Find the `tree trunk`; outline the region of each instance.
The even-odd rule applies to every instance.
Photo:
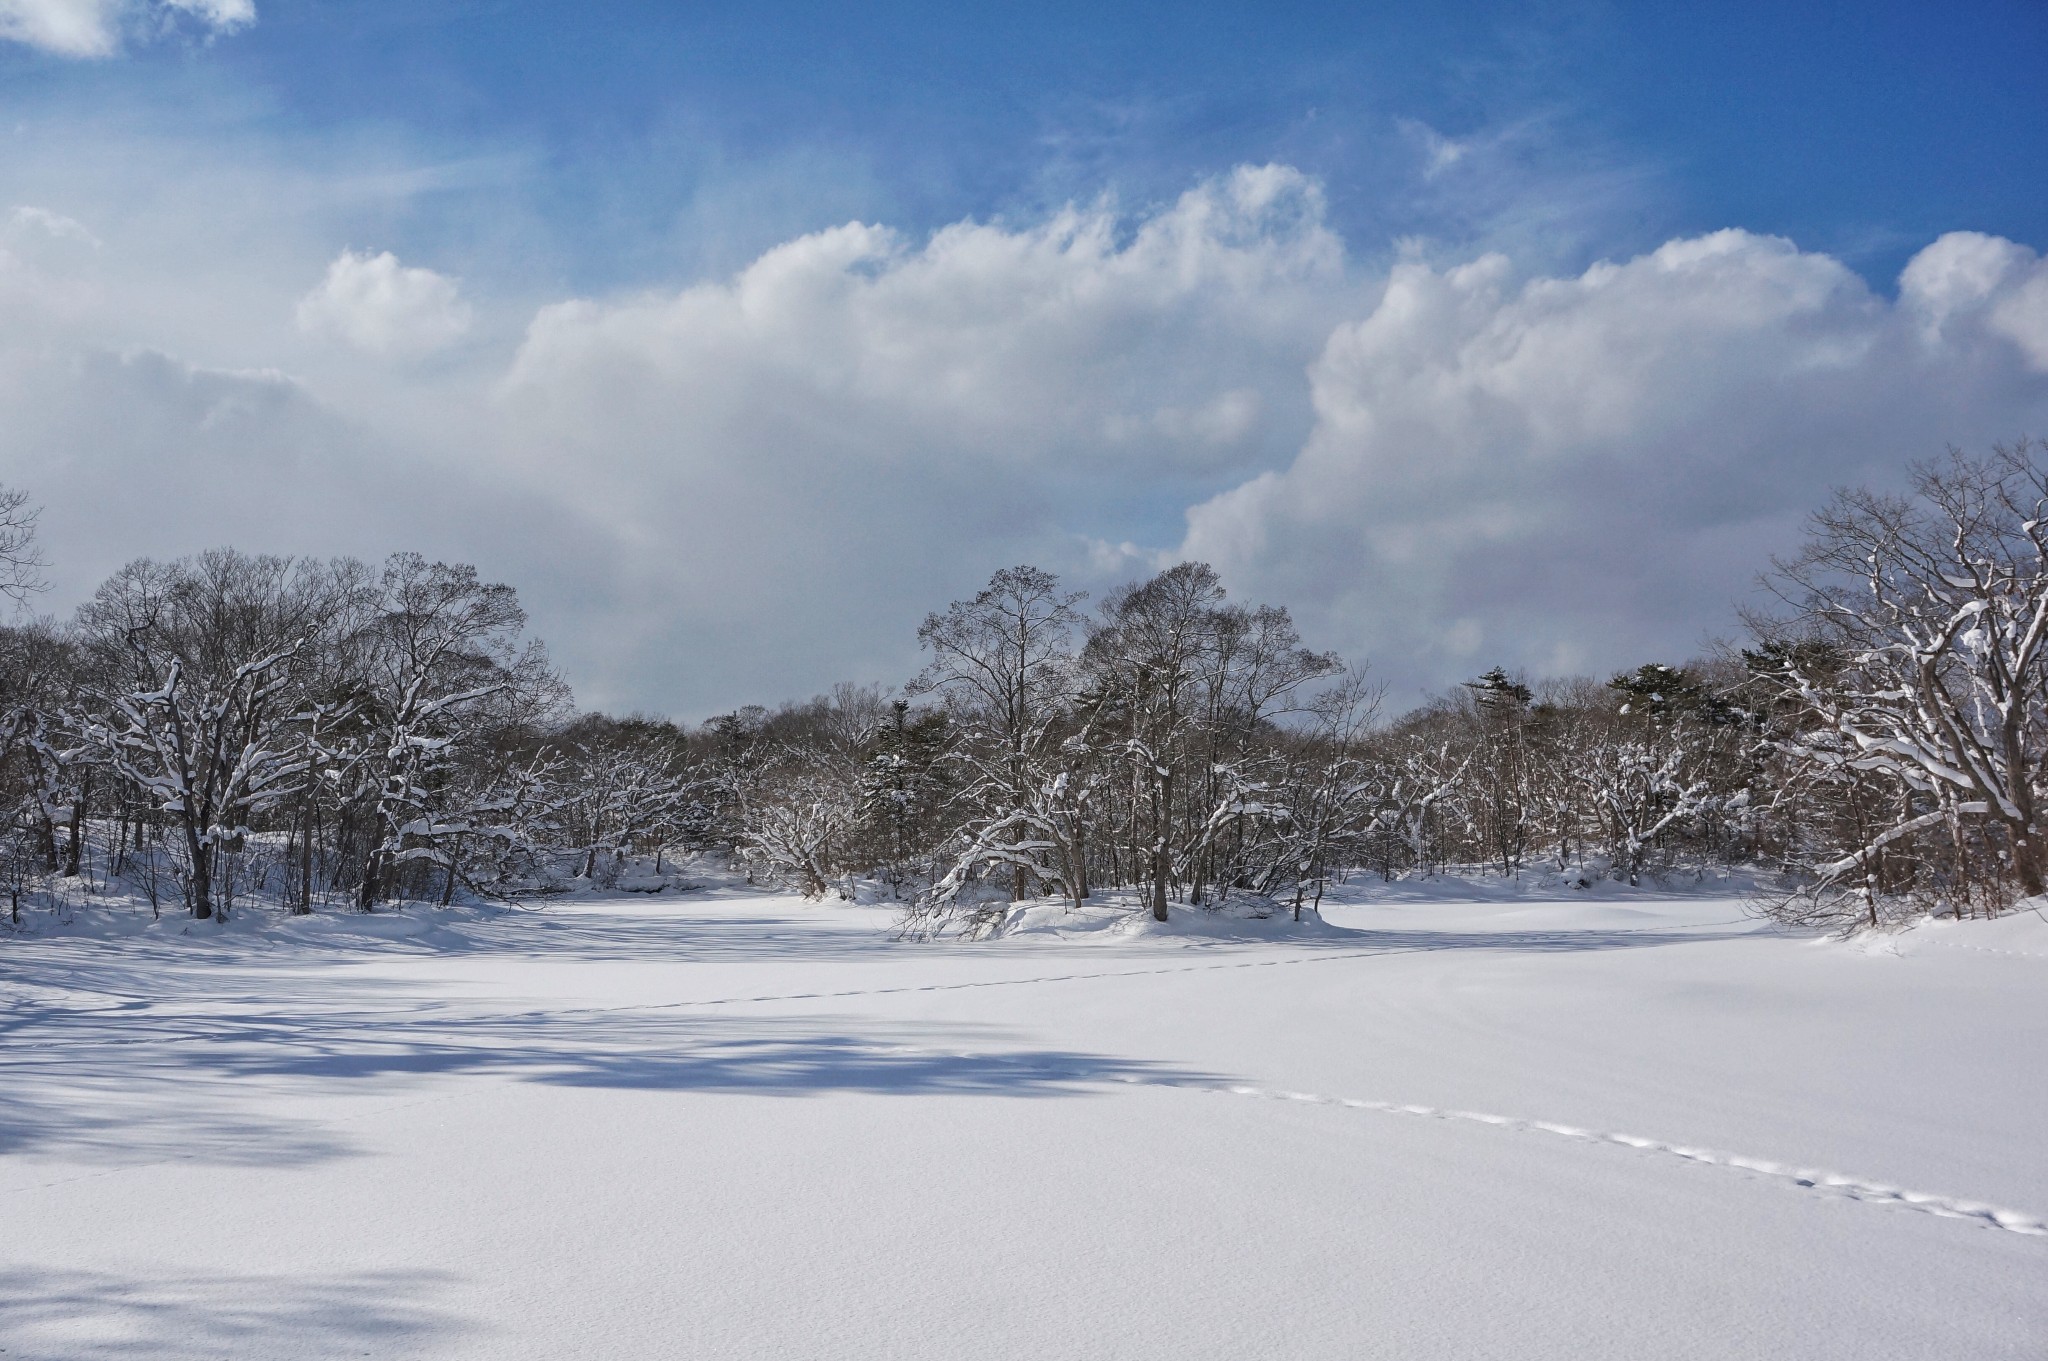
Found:
[[[2014,851],[2014,869],[2024,895],[2030,897],[2041,895],[2048,886],[2044,884],[2041,846],[2034,837],[2016,832],[2013,837]]]
[[[1169,829],[1167,825],[1172,795],[1172,775],[1155,776],[1154,784],[1155,838],[1152,853],[1152,915],[1156,921],[1165,922],[1169,919],[1168,898],[1170,872]]]
[[[380,846],[369,849],[366,854],[363,877],[358,889],[357,906],[360,912],[372,912],[383,895],[382,877],[384,852]]]
[[[191,861],[190,889],[192,914],[195,919],[206,920],[214,916],[211,876],[211,847],[202,844],[196,832],[188,826],[188,851]]]
[[[452,896],[456,882],[460,850],[460,839],[458,835],[451,849],[446,878],[439,906],[445,908],[452,904]]]
[[[73,803],[68,830],[69,835],[65,876],[75,878],[80,875],[81,869],[84,827],[84,813],[91,794],[91,777],[89,768],[82,774],[78,797]]]
[[[1034,874],[1027,866],[1012,863],[1012,902],[1020,902],[1035,896],[1036,883]],[[1020,833],[1013,833],[1013,844],[1022,840],[1024,836]]]
[[[314,801],[309,797],[306,802],[300,847],[300,872],[299,899],[293,908],[293,915],[310,915],[312,884],[314,867],[313,846],[317,830]]]

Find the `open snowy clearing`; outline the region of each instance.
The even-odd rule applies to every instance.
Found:
[[[2048,1352],[2048,1082],[2048,920],[1929,926],[1856,944],[1793,938],[1758,928],[1733,897],[1415,890],[1397,885],[1326,905],[1328,927],[1295,933],[1280,922],[1119,930],[1051,919],[995,943],[893,944],[889,911],[725,890],[573,899],[532,914],[432,913],[4,941],[0,976],[8,1001],[0,1092],[0,1355],[18,1357],[1022,1357],[2037,1358]]]

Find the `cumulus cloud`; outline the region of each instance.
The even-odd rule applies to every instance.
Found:
[[[1901,303],[1920,320],[1929,344],[1966,343],[1973,329],[1986,332],[2015,344],[2034,369],[2048,373],[2048,262],[2026,247],[2003,239],[1973,232],[1949,233],[1915,257],[1901,275]]]
[[[0,0],[0,40],[12,41],[70,58],[97,58],[115,55],[129,36],[152,36],[186,23],[208,36],[229,33],[254,22],[256,15],[253,0]]]
[[[1718,233],[1558,278],[1502,254],[1368,272],[1328,227],[1318,186],[1291,169],[1242,169],[1141,212],[1088,203],[1032,221],[966,221],[919,238],[859,222],[786,240],[732,275],[683,288],[545,303],[521,332],[495,333],[503,296],[472,319],[455,282],[387,255],[333,252],[340,233],[311,219],[231,237],[123,212],[129,198],[23,187],[41,209],[0,214],[0,482],[28,486],[41,503],[61,610],[127,555],[175,555],[212,545],[370,555],[412,546],[514,582],[587,702],[700,716],[737,703],[810,693],[840,679],[900,679],[914,669],[916,621],[1009,563],[1032,560],[1096,589],[1188,554],[1216,562],[1237,597],[1289,604],[1315,643],[1365,658],[1406,697],[1495,664],[1590,671],[1690,653],[1834,482],[1890,480],[1906,459],[2048,428],[2043,261],[2026,246],[1969,233],[1942,237],[1882,293],[1831,258],[1743,232]],[[469,340],[436,364],[360,363],[358,348],[398,359]]]
[[[1905,460],[2048,427],[2042,261],[2016,244],[1962,233],[1941,238],[1908,265],[1893,303],[1837,262],[1778,239],[1725,230],[1567,278],[1523,278],[1498,254],[1441,271],[1416,261],[1399,264],[1370,315],[1337,328],[1311,370],[1316,426],[1293,462],[1193,508],[1181,552],[1212,561],[1240,587],[1297,604],[1323,638],[1374,659],[1395,683],[1445,683],[1496,661],[1567,672],[1687,656],[1731,611],[1769,555],[1794,546],[1801,518],[1839,482],[1894,481]]]
[[[471,307],[461,299],[455,281],[426,268],[404,266],[388,251],[373,255],[346,250],[331,263],[322,282],[299,302],[295,316],[300,329],[307,334],[335,338],[371,354],[393,357],[415,357],[448,347],[465,335],[472,321]]]
[[[735,696],[816,683],[821,652],[849,673],[901,667],[921,613],[1021,557],[1085,569],[1091,533],[1140,521],[1167,532],[1188,500],[1268,465],[1306,433],[1303,367],[1328,327],[1356,302],[1316,185],[1290,169],[1242,169],[1133,221],[1106,205],[1066,210],[1034,225],[962,222],[919,242],[861,223],[810,234],[769,251],[733,278],[668,294],[552,305],[538,314],[498,394],[500,466],[517,465],[530,485],[615,527],[625,571],[645,586],[647,607],[611,638],[612,649],[713,653]]]

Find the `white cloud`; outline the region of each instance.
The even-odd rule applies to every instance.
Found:
[[[1135,215],[1101,202],[1030,221],[960,223],[923,238],[856,223],[787,240],[728,277],[673,290],[539,304],[479,294],[474,321],[450,279],[335,245],[389,212],[323,208],[303,168],[82,155],[67,144],[17,195],[45,211],[0,216],[0,482],[27,485],[42,503],[61,610],[127,555],[184,553],[213,544],[373,555],[408,545],[514,582],[587,701],[690,715],[913,670],[916,621],[1009,562],[1036,561],[1092,588],[1147,571],[1180,549],[1214,559],[1238,595],[1290,604],[1318,645],[1344,648],[1402,686],[1448,683],[1495,662],[1588,670],[1687,653],[1834,482],[1889,478],[1905,459],[2048,427],[2034,252],[1990,237],[1946,236],[1916,258],[1891,301],[1830,258],[1743,233],[1716,234],[1564,278],[1533,277],[1521,252],[1367,275],[1326,226],[1316,185],[1284,167],[1241,171]],[[354,345],[396,357],[465,338],[437,364],[362,363]]]
[[[2018,346],[2035,369],[2048,373],[2048,262],[2025,247],[2003,239],[1973,232],[1956,232],[1943,237],[1914,258],[1901,276],[1901,303],[1919,318],[1930,344],[1966,337],[1971,327],[1979,327]]]
[[[2048,275],[2031,251],[1991,238],[1955,234],[1928,246],[1905,271],[1898,303],[1885,302],[1838,262],[1777,239],[1724,230],[1570,278],[1523,278],[1499,255],[1440,271],[1414,261],[1398,266],[1373,313],[1335,331],[1312,371],[1317,426],[1294,461],[1192,509],[1182,552],[1216,562],[1229,582],[1297,605],[1327,641],[1373,657],[1396,683],[1443,683],[1492,660],[1546,669],[1682,658],[1730,614],[1769,554],[1792,548],[1801,519],[1835,483],[1894,479],[1907,459],[2043,429],[2048,410],[2037,293]]]
[[[122,7],[116,0],[0,0],[0,38],[36,47],[68,57],[93,57],[109,55],[118,47],[117,21]]]
[[[254,0],[0,0],[0,38],[71,58],[97,58],[115,55],[129,34],[154,35],[187,21],[209,36],[228,33],[255,22]]]
[[[537,316],[498,396],[500,466],[518,464],[530,486],[615,527],[623,571],[645,591],[643,616],[618,628],[611,645],[713,653],[734,697],[823,683],[822,666],[872,672],[901,667],[923,611],[978,586],[992,568],[1027,557],[1087,570],[1086,529],[1149,513],[1163,531],[1190,497],[1237,480],[1298,442],[1307,425],[1302,368],[1329,327],[1357,301],[1315,185],[1292,170],[1243,169],[1133,223],[1106,206],[1066,210],[1037,225],[957,223],[916,244],[880,227],[852,224],[804,236],[766,253],[732,279],[662,295],[548,306]]]
[[[375,355],[410,358],[442,349],[463,337],[473,319],[469,305],[460,298],[456,282],[429,269],[403,266],[390,251],[374,255],[346,250],[331,263],[321,284],[299,301],[295,319],[306,334],[333,337]]]

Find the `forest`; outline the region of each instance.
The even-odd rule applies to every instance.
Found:
[[[29,490],[0,494],[0,588],[24,606],[0,635],[0,877],[14,925],[31,905],[119,891],[161,913],[375,911],[390,903],[508,899],[661,874],[676,857],[718,852],[752,876],[825,897],[867,881],[901,902],[906,936],[989,933],[1016,900],[1124,893],[1139,912],[1251,902],[1301,917],[1337,876],[1548,872],[1631,881],[1739,866],[1757,871],[1758,910],[1793,923],[1851,929],[1917,913],[1993,916],[2045,887],[2042,750],[2048,739],[2048,446],[2027,441],[1914,466],[1900,495],[1846,488],[1811,517],[1803,545],[1762,572],[1770,607],[1745,614],[1745,635],[1702,658],[1651,660],[1612,677],[1534,678],[1493,667],[1405,712],[1390,713],[1366,666],[1314,649],[1282,605],[1233,601],[1209,566],[1185,561],[1091,601],[1034,566],[1010,567],[922,622],[923,669],[899,689],[847,683],[808,701],[745,707],[698,724],[579,711],[509,586],[411,552],[378,564],[215,551],[123,566],[66,619],[32,614],[42,563]]]

